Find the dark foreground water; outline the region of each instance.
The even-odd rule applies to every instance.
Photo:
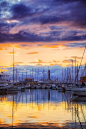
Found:
[[[37,89],[35,90],[27,90],[24,92],[19,92],[15,94],[1,95],[0,96],[0,128],[53,128],[51,129],[57,128],[66,129],[66,128],[70,129],[74,128],[79,129],[86,129],[86,102],[81,102],[82,100],[82,98],[78,99],[77,102],[74,102],[70,101],[72,96],[71,92],[66,92],[65,94],[61,92],[54,90]],[[85,97],[84,99],[86,99]],[[80,103],[79,101],[80,99]]]

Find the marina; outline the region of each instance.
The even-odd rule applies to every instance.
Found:
[[[62,129],[86,129],[86,0],[0,0],[0,129]]]

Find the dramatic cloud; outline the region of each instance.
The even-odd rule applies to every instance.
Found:
[[[75,57],[73,56],[78,56],[80,57],[76,57],[77,61],[80,61],[81,59],[83,49],[86,45],[86,0],[0,0],[0,54],[7,58],[5,59],[7,60],[1,59],[1,65],[6,65],[5,62],[10,62],[10,55],[13,54],[12,49],[12,47],[15,47],[15,63],[16,67],[23,71],[24,67],[29,70],[29,68],[31,72],[32,66],[28,67],[29,64],[34,66],[34,65],[42,71],[44,66],[45,66],[46,71],[49,64],[50,66],[52,75],[53,74],[57,72],[60,75],[63,64],[65,66],[71,64],[72,64],[72,60],[75,61]],[[12,69],[10,68],[7,70],[12,73]],[[67,59],[65,60],[64,56],[67,56]],[[7,64],[10,66],[11,62]],[[29,60],[27,60],[27,59],[29,55]],[[19,67],[22,65],[22,68]],[[84,61],[82,62],[85,62],[85,58]]]
[[[11,8],[12,13],[13,15],[12,19],[20,19],[26,17],[27,17],[32,14],[29,12],[31,12],[31,8],[26,6],[23,4],[14,4]]]
[[[43,42],[62,41],[81,41],[86,40],[86,29],[85,31],[86,25],[86,2],[83,0],[69,0],[71,1],[65,0],[49,0],[51,1],[46,0],[42,1],[38,0],[34,1],[28,0],[19,0],[21,1],[15,0],[17,1],[5,0],[3,1],[1,0],[0,5],[0,22],[0,42]],[[75,43],[73,46],[76,47]],[[85,45],[86,43],[82,44]]]

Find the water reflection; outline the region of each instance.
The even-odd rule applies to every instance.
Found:
[[[86,128],[86,102],[74,102],[70,101],[72,96],[72,93],[70,92],[66,92],[65,94],[61,92],[59,92],[55,90],[35,89],[37,90],[27,90],[24,92],[19,92],[16,94],[1,95],[0,98],[0,127],[15,127],[15,126],[20,128],[21,127],[26,127],[30,128],[34,127],[41,128],[43,127],[54,128],[60,127],[61,129],[62,127],[69,128]]]

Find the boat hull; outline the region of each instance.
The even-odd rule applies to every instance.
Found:
[[[79,96],[86,96],[86,91],[77,92],[79,91],[73,93]]]

